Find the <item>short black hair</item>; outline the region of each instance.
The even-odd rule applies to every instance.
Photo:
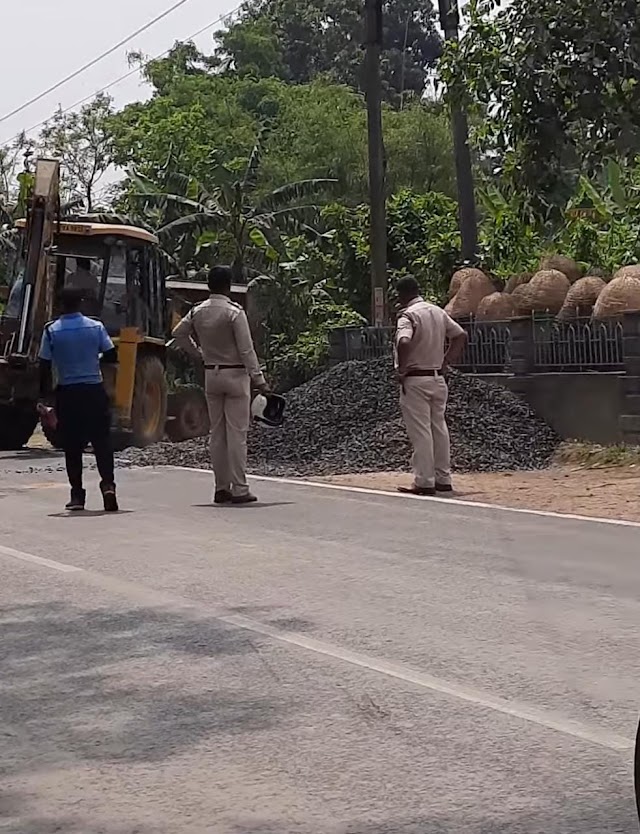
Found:
[[[91,271],[91,259],[86,257],[76,257],[76,269],[83,269],[87,271]]]
[[[232,283],[232,272],[230,267],[218,265],[210,269],[208,276],[208,286],[211,293],[218,294],[226,294],[230,292]]]
[[[412,297],[420,294],[420,287],[415,277],[409,274],[402,277],[396,282],[396,290],[398,294],[404,297]]]
[[[64,287],[60,293],[59,298],[63,313],[67,314],[79,312],[81,308],[84,296],[83,290],[75,287]]]

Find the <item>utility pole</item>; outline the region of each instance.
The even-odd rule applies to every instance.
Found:
[[[382,0],[365,0],[364,16],[365,42],[365,60],[364,67],[367,110],[370,212],[370,237],[372,304],[372,323],[376,326],[385,325],[387,317],[387,250],[385,188],[385,158],[382,125],[380,59],[382,44]]]
[[[452,104],[451,113],[458,199],[459,224],[462,242],[462,255],[465,261],[475,262],[477,256],[478,235],[475,198],[471,157],[469,145],[468,123],[466,113],[456,104]],[[440,23],[447,41],[459,41],[459,21],[458,0],[439,0]]]

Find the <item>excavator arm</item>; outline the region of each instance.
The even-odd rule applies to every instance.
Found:
[[[49,260],[47,256],[53,243],[55,228],[59,218],[59,182],[60,166],[58,160],[39,159],[36,164],[34,187],[29,209],[26,230],[26,251],[23,296],[17,338],[10,359],[13,364],[36,361],[43,327],[52,316],[53,306],[54,282],[48,280]]]

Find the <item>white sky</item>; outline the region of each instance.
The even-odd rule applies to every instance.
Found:
[[[100,3],[90,0],[0,0],[0,13],[2,21],[2,46],[0,50],[0,118],[94,58],[174,4],[175,0],[104,0]],[[194,32],[235,8],[238,0],[189,0],[186,4],[88,71],[14,117],[0,123],[0,146],[22,130],[30,128],[51,115],[59,105],[70,107],[83,97],[91,95],[128,71],[127,51],[140,51],[151,56],[170,48],[176,40],[185,40]],[[148,92],[137,73],[109,90],[117,106],[145,98]],[[218,22],[194,40],[204,52],[210,52],[212,45],[211,33],[223,25]]]

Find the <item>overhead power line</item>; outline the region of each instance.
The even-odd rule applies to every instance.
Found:
[[[21,112],[85,72],[144,32],[182,6],[186,4],[190,0],[179,0],[169,8],[116,44],[101,54],[39,94],[0,118],[0,124]]]
[[[77,101],[68,107],[61,110],[59,115],[64,115],[74,110],[83,104],[106,92],[128,78],[142,71],[153,62],[161,59],[167,56],[171,52],[173,45],[171,47],[145,61],[141,66],[137,66],[115,80]],[[184,41],[189,41],[231,16],[240,9],[243,3],[240,3],[230,11],[218,17],[196,31],[182,39]],[[9,144],[23,135],[27,135],[48,123],[49,117],[39,122],[26,130],[21,130],[12,137],[0,143],[0,146]]]

